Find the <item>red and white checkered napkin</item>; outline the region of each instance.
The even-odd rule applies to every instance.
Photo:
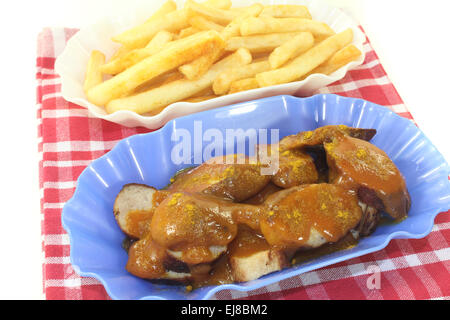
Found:
[[[43,248],[45,258],[43,266],[44,288],[47,299],[110,299],[102,286],[96,279],[79,277],[71,267],[69,239],[62,227],[60,219],[62,208],[74,192],[78,176],[88,164],[108,151],[120,140],[131,135],[149,131],[142,128],[129,128],[88,116],[87,110],[64,100],[60,94],[61,83],[54,70],[55,59],[62,51],[67,41],[76,31],[72,29],[44,29],[38,39],[37,77],[38,83],[37,92],[39,128],[40,175]],[[435,225],[430,235],[421,240],[394,240],[383,250],[321,269],[303,274],[251,292],[223,291],[215,295],[216,299],[233,299],[238,298],[261,299],[433,299],[450,298],[450,211],[436,217]],[[334,93],[346,96],[361,98],[389,107],[402,116],[413,119],[386,74],[368,40],[364,46],[366,53],[365,64],[348,73],[344,79],[321,90],[320,93]],[[371,273],[369,265],[377,265],[381,270],[381,289],[368,289],[366,282]]]

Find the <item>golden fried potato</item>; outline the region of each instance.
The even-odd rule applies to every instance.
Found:
[[[239,16],[239,14],[231,11],[217,8],[198,3],[192,0],[188,0],[186,3],[186,8],[190,13],[191,17],[193,13],[199,14],[219,24],[226,25]]]
[[[242,36],[246,36],[260,34],[291,32],[310,32],[315,36],[330,36],[334,34],[334,32],[327,24],[315,20],[298,18],[275,18],[267,16],[262,16],[258,17],[251,17],[242,22],[240,29]]]
[[[196,16],[192,16],[189,20],[190,25],[193,27],[200,30],[214,30],[218,32],[219,32],[223,31],[224,27],[221,25],[214,23],[216,22],[211,21],[200,15],[194,15]]]
[[[212,99],[219,97],[215,95],[207,95],[209,96],[204,96],[188,98],[189,99],[183,100],[186,102],[194,103],[206,101]]]
[[[155,115],[173,102],[182,101],[196,102],[209,100],[218,96],[303,79],[312,73],[330,74],[348,63],[357,59],[362,53],[350,43],[353,36],[351,29],[337,34],[325,23],[313,20],[307,6],[286,4],[263,5],[258,3],[248,6],[232,8],[232,0],[187,0],[184,7],[177,8],[176,0],[167,0],[154,14],[143,23],[114,36],[112,40],[121,44],[106,64],[96,52],[90,59],[84,86],[87,98],[92,103],[106,108],[109,113],[121,110],[130,110],[143,115]],[[112,75],[104,81],[102,74]]]
[[[83,88],[85,93],[86,93],[92,88],[102,83],[103,81],[103,76],[100,67],[104,64],[105,60],[105,56],[101,51],[94,50],[91,54],[88,64],[86,72],[84,84]]]
[[[240,28],[243,21],[248,18],[258,16],[264,8],[261,4],[256,3],[254,5],[247,7],[242,10],[238,12],[238,17],[237,17],[229,23],[221,33],[221,35],[224,39],[226,41],[232,37],[240,36]]]
[[[114,75],[119,73],[134,65],[148,57],[158,52],[164,48],[166,44],[172,40],[174,36],[172,33],[163,30],[157,33],[145,48],[139,49],[135,49],[105,64],[101,67],[101,71],[106,74],[110,74]]]
[[[351,62],[356,60],[362,54],[360,50],[353,45],[349,45],[335,53],[330,59],[316,68],[310,73],[305,76],[305,78],[310,74],[315,73],[319,73],[329,75],[344,66]]]
[[[222,95],[227,93],[230,89],[231,84],[236,81],[253,77],[257,74],[266,71],[270,70],[270,65],[268,61],[257,62],[244,66],[233,68],[226,70],[220,74],[218,76],[214,81],[213,86],[214,93],[217,95]]]
[[[198,29],[191,26],[191,27],[186,28],[181,30],[178,35],[178,37],[179,39],[184,38],[188,36],[192,35],[201,31],[201,30]]]
[[[160,31],[165,30],[173,33],[177,33],[181,30],[190,26],[188,21],[189,17],[188,11],[184,9],[175,11],[169,13],[163,17],[157,18],[128,30],[112,38],[113,41],[118,42],[129,48],[141,48],[148,44],[151,39]]]
[[[275,85],[289,82],[297,80],[327,60],[338,51],[350,43],[353,39],[353,32],[351,28],[328,38],[303,54],[284,67],[279,69],[269,71],[258,74],[256,77],[260,87]]]
[[[287,41],[273,51],[269,57],[269,61],[272,69],[276,69],[295,57],[309,49],[314,46],[314,39],[313,35],[309,32],[302,32],[295,36],[291,39]]]
[[[145,48],[150,49],[152,55],[156,53],[160,50],[168,43],[174,39],[174,34],[164,30],[162,30],[155,35],[151,41],[147,44]]]
[[[133,96],[112,100],[107,104],[106,109],[109,114],[119,110],[128,110],[133,111],[139,114],[143,114],[178,101],[190,98],[197,93],[210,87],[219,73],[233,66],[250,64],[252,58],[250,52],[245,49],[239,49],[233,54],[223,59],[211,67],[206,74],[196,80],[181,79],[167,84],[146,92]]]
[[[256,79],[257,78],[249,78],[245,79],[237,80],[230,85],[230,89],[228,93],[231,94],[238,92],[254,89],[259,88],[259,85]]]
[[[225,43],[221,43],[211,49],[211,51],[201,56],[193,61],[189,63],[179,67],[179,70],[187,79],[192,80],[197,79],[207,72],[210,67],[217,61],[219,60],[222,55],[225,45]]]
[[[202,4],[208,6],[214,7],[215,8],[227,10],[231,8],[232,4],[232,1],[230,0],[207,0],[202,3]]]
[[[264,7],[264,9],[261,13],[261,15],[266,16],[270,16],[278,18],[299,18],[312,19],[311,15],[307,7],[302,5],[269,5]]]
[[[223,56],[224,50],[226,48],[217,48],[216,51],[201,57],[186,65],[180,67],[179,70],[185,75],[187,79],[192,80],[196,79],[206,73],[209,68]],[[240,13],[237,18],[232,21],[224,28],[220,34],[225,41],[229,39],[233,36],[239,35],[240,25],[245,18],[258,15],[262,10],[263,6],[259,4],[255,4],[247,8]]]
[[[129,48],[125,46],[121,45],[114,53],[109,60],[110,61],[112,61],[121,57],[129,52],[133,50],[134,49]]]
[[[121,97],[145,82],[150,80],[187,62],[192,61],[215,47],[223,45],[223,41],[219,34],[215,31],[205,31],[177,41],[175,44],[168,46],[163,50],[143,60],[121,73],[97,86],[88,91],[88,99],[93,103],[100,106],[105,105],[110,101]]]
[[[271,52],[276,48],[282,45],[300,33],[272,33],[270,34],[265,34],[241,37],[233,37],[228,40],[226,44],[225,50],[230,51],[234,51],[241,47],[249,49],[252,53],[256,53]]]
[[[164,17],[169,13],[174,11],[178,8],[177,7],[176,3],[172,0],[168,0],[148,19],[147,18],[146,23],[148,23],[159,19]]]

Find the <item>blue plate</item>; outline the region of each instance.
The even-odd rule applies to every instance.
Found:
[[[217,292],[226,289],[245,291],[253,290],[299,274],[382,249],[394,238],[422,238],[430,232],[437,214],[450,208],[450,184],[448,180],[449,168],[443,157],[419,129],[410,121],[399,116],[386,108],[360,99],[346,98],[335,95],[317,95],[309,98],[296,98],[289,96],[279,96],[248,102],[195,114],[173,120],[160,130],[151,133],[133,136],[119,142],[112,151],[93,162],[80,175],[74,196],[64,207],[62,215],[63,226],[70,236],[72,266],[82,276],[99,279],[112,299],[207,299]],[[352,249],[333,253],[313,260],[307,263],[265,276],[257,280],[244,283],[206,287],[187,293],[184,286],[172,286],[156,284],[134,277],[125,270],[127,255],[121,246],[124,235],[118,227],[113,216],[113,205],[116,195],[126,183],[140,183],[160,188],[168,184],[170,177],[188,164],[175,165],[171,160],[171,148],[180,142],[171,139],[173,133],[189,132],[194,140],[194,121],[202,121],[202,130],[217,129],[225,136],[227,129],[279,129],[279,137],[332,124],[341,124],[356,127],[377,129],[377,134],[372,142],[387,153],[404,175],[412,200],[412,206],[407,219],[397,224],[380,226],[372,236],[364,238]],[[191,148],[190,160],[201,154],[207,144]]]

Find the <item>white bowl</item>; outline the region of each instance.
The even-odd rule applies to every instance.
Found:
[[[93,25],[82,29],[69,40],[63,52],[57,59],[55,69],[61,78],[61,91],[64,99],[88,109],[93,116],[129,127],[142,126],[151,129],[158,129],[172,119],[182,116],[210,109],[256,99],[283,94],[309,96],[316,90],[343,78],[350,69],[362,64],[365,58],[363,45],[365,37],[354,20],[339,9],[331,7],[321,0],[287,0],[283,1],[271,0],[248,0],[234,1],[235,6],[246,6],[256,2],[263,4],[303,4],[308,7],[313,18],[326,23],[337,32],[342,31],[349,27],[353,29],[354,35],[353,44],[363,53],[358,60],[351,62],[330,75],[312,74],[304,80],[295,82],[245,91],[223,96],[206,101],[196,103],[180,102],[174,103],[165,108],[162,112],[154,116],[143,116],[130,111],[119,111],[112,114],[107,114],[104,108],[88,102],[83,91],[83,85],[87,63],[91,50],[100,50],[109,58],[120,45],[110,40],[112,36],[116,35],[127,29],[144,22],[153,12],[163,4],[166,0],[158,0],[154,1],[146,1],[138,8],[130,8],[119,16],[103,18]],[[176,1],[180,8],[183,4],[184,0]]]

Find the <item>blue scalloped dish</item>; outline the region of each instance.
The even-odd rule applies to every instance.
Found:
[[[80,276],[93,277],[99,280],[113,299],[208,299],[216,292],[226,289],[249,291],[303,273],[385,248],[392,238],[421,238],[430,233],[437,213],[450,209],[450,184],[448,180],[449,168],[443,157],[419,129],[410,121],[399,116],[386,108],[363,100],[330,95],[317,95],[309,98],[296,98],[289,96],[280,96],[253,101],[203,112],[172,120],[159,130],[148,134],[136,135],[121,141],[111,151],[88,166],[80,176],[75,194],[63,209],[62,222],[70,237],[71,249],[71,263]],[[170,160],[172,147],[178,143],[170,138],[176,130],[185,129],[193,134],[196,120],[202,121],[203,132],[210,128],[218,129],[225,135],[225,129],[279,129],[279,138],[302,131],[312,130],[325,125],[340,124],[356,127],[377,129],[377,133],[372,142],[387,153],[404,175],[413,202],[408,218],[397,224],[380,225],[373,234],[360,240],[357,246],[351,249],[335,252],[249,282],[205,287],[189,292],[182,286],[157,284],[135,277],[126,271],[127,254],[121,247],[124,236],[116,223],[113,213],[113,204],[116,196],[124,185],[130,183],[139,183],[161,188],[168,184],[170,178],[184,165],[176,165]],[[192,157],[202,149],[192,148]]]

